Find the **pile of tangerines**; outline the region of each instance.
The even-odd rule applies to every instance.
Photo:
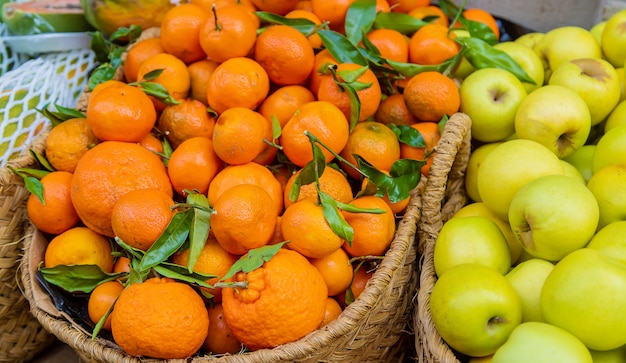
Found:
[[[479,9],[467,10],[452,19],[449,2],[431,6],[427,0],[314,0],[310,1],[192,0],[169,9],[156,34],[130,42],[123,63],[123,80],[101,80],[91,91],[86,112],[66,112],[50,131],[41,161],[48,168],[26,178],[32,192],[26,207],[32,223],[51,238],[40,271],[48,281],[72,293],[89,293],[88,312],[97,332],[109,329],[115,342],[129,355],[168,359],[189,357],[202,351],[208,354],[234,353],[272,347],[296,340],[334,320],[362,290],[394,238],[396,226],[421,175],[427,176],[444,121],[459,109],[459,92],[453,76],[461,60],[461,47],[448,30],[472,23],[488,33],[499,31],[492,16]],[[165,98],[147,89],[165,91]]]

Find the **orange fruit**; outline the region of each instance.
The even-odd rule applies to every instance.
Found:
[[[156,122],[157,116],[155,108],[149,97],[139,88],[123,84],[118,84],[99,90],[91,95],[86,112],[86,119],[94,135],[102,141],[113,141],[138,142],[148,135]]]
[[[30,194],[27,199],[26,210],[28,216],[33,225],[43,232],[51,234],[59,234],[77,225],[80,220],[71,200],[71,185],[73,174],[65,171],[53,171],[41,178],[40,181],[43,187],[43,204],[35,194]]]
[[[57,170],[62,171],[73,172],[80,157],[91,147],[100,142],[94,134],[86,118],[72,118],[54,126],[50,131],[46,140],[45,155],[50,164]]]
[[[389,0],[389,4],[392,11],[397,12],[407,13],[415,8],[420,7],[428,6],[430,4],[430,0]]]
[[[312,1],[308,0],[299,0],[296,5],[295,8],[295,10],[304,10],[312,12]]]
[[[366,68],[363,74],[356,78],[355,82],[367,84],[371,84],[368,88],[361,89],[356,92],[358,98],[361,105],[358,121],[363,121],[373,116],[376,112],[381,101],[382,91],[378,80],[375,73],[371,69]],[[326,101],[335,105],[343,112],[347,119],[350,119],[351,115],[350,97],[346,91],[331,77],[325,77],[320,82],[316,98],[320,101]],[[345,82],[340,72],[357,70],[363,68],[363,66],[350,63],[341,63],[336,67],[337,77],[340,82]]]
[[[206,54],[200,45],[199,34],[200,28],[204,23],[212,14],[200,6],[190,3],[183,3],[168,10],[165,14],[160,25],[160,37],[163,48],[168,53],[175,56],[187,64],[206,58]]]
[[[432,23],[423,26],[412,35],[409,42],[409,62],[421,65],[435,65],[440,64],[454,56],[460,51],[460,46],[451,37],[448,33],[448,27],[440,24]]]
[[[210,107],[219,114],[233,107],[244,107],[254,110],[262,103],[269,93],[269,78],[267,72],[259,63],[252,59],[244,57],[235,57],[225,61],[218,66],[210,77],[207,86],[207,97]]]
[[[190,77],[190,94],[188,96],[201,102],[206,106],[208,106],[207,93],[207,86],[210,76],[219,64],[219,63],[207,59],[203,59],[192,63],[187,66]]]
[[[350,286],[353,298],[356,299],[361,295],[366,288],[369,281],[373,275],[374,271],[367,268],[367,264],[365,264],[354,270],[354,275],[353,280]],[[346,290],[336,296],[337,301],[339,302],[340,306],[344,308],[349,305],[346,299]]]
[[[265,99],[258,108],[258,112],[271,121],[273,115],[280,124],[282,128],[286,123],[304,103],[315,101],[315,96],[309,89],[301,85],[287,85],[278,88],[270,94]]]
[[[346,161],[357,167],[358,167],[354,154],[358,155],[364,159],[378,170],[389,171],[396,160],[400,159],[400,144],[394,132],[388,127],[381,123],[373,121],[367,121],[357,124],[350,134],[348,141],[346,145],[340,154]],[[361,174],[353,168],[342,162],[341,167],[351,177],[358,180],[361,178]]]
[[[422,165],[421,173],[427,176],[435,155],[436,155],[435,148],[441,137],[438,123],[433,122],[418,122],[410,126],[419,131],[423,138],[425,147],[413,147],[407,144],[402,143],[400,144],[401,150],[401,157],[419,160],[426,160],[426,164]],[[428,157],[426,157],[426,153],[430,153]]]
[[[316,267],[323,277],[328,288],[328,295],[333,296],[337,295],[349,287],[352,281],[353,275],[353,268],[350,262],[350,258],[344,249],[339,248],[325,257],[310,259],[311,264]]]
[[[165,230],[176,211],[173,210],[174,202],[171,196],[158,189],[140,189],[136,190],[132,190],[120,197],[115,204],[111,215],[112,229],[116,236],[130,246],[144,251],[148,250]]]
[[[350,183],[344,174],[333,167],[327,166],[319,177],[318,181],[319,181],[320,190],[326,193],[335,200],[343,203],[347,203],[353,199],[353,194]],[[301,184],[297,200],[310,199],[313,201],[317,201],[318,194],[315,183],[308,184],[302,185]],[[292,187],[301,170],[299,170],[290,176],[284,188],[284,203],[285,207],[288,207],[295,202],[290,200],[289,195],[291,192]]]
[[[193,271],[217,276],[218,277],[208,279],[206,283],[213,285],[227,273],[232,265],[237,261],[238,257],[226,251],[213,236],[209,236],[193,267]],[[174,254],[171,260],[176,264],[187,267],[190,250],[186,248],[184,251]],[[202,287],[203,290],[213,295],[213,301],[221,301],[221,289],[211,289]]]
[[[328,297],[327,300],[326,309],[324,318],[320,324],[320,328],[326,326],[331,322],[337,319],[343,311],[342,307],[340,305],[334,297]]]
[[[190,357],[200,349],[208,333],[209,323],[208,313],[202,298],[192,287],[187,284],[167,278],[161,278],[153,277],[143,282],[129,285],[120,295],[114,307],[111,327],[113,338],[123,351],[131,356],[164,359],[184,359]]]
[[[423,121],[438,122],[446,115],[450,116],[458,111],[460,106],[460,97],[458,87],[454,81],[448,77],[438,72],[430,71],[420,73],[410,78],[403,93],[405,101],[409,110],[418,120]]]
[[[291,85],[303,83],[307,79],[313,68],[314,64],[314,53],[313,48],[305,35],[291,26],[283,25],[274,25],[267,28],[258,36],[254,48],[254,59],[266,70],[270,80],[274,83],[280,85]]]
[[[324,101],[314,101],[304,104],[290,119],[283,128],[280,140],[280,143],[287,158],[295,165],[302,167],[313,158],[311,143],[305,132],[306,131],[315,136],[329,148],[338,154],[345,146],[348,140],[349,128],[348,120],[342,111],[332,103]],[[333,161],[334,157],[327,149],[321,148],[327,162]]]
[[[482,23],[488,26],[492,30],[496,37],[496,39],[500,39],[500,32],[498,24],[494,16],[486,10],[478,8],[468,8],[463,11],[463,15],[466,19]]]
[[[357,208],[374,208],[383,210],[385,212],[380,214],[368,213],[355,213],[343,211],[343,214],[346,221],[354,230],[354,239],[350,245],[347,241],[343,247],[350,256],[354,257],[371,255],[374,256],[380,256],[384,254],[390,245],[394,237],[396,228],[394,213],[382,198],[374,196],[360,196],[349,203]]]
[[[210,204],[214,205],[222,194],[227,190],[237,185],[244,184],[252,184],[257,186],[263,188],[272,199],[275,207],[281,213],[283,209],[283,190],[281,185],[272,172],[266,167],[254,162],[238,165],[229,165],[217,173],[209,185],[207,196]]]
[[[275,234],[276,223],[279,211],[275,209],[273,201],[269,194],[261,187],[251,184],[241,184],[228,189],[221,194],[213,206],[214,211],[211,217],[211,229],[219,244],[227,251],[236,255],[242,255],[251,249],[260,247],[268,244]]]
[[[298,0],[251,0],[254,5],[261,11],[265,11],[276,14],[280,15],[284,15],[295,8]]]
[[[217,173],[223,166],[223,162],[215,153],[211,139],[207,137],[197,136],[188,139],[182,142],[171,154],[168,164],[168,174],[174,189],[179,195],[186,196],[188,191],[196,191],[202,194],[206,194],[211,181]]]
[[[130,271],[130,266],[131,262],[129,258],[124,256],[121,256],[116,259],[114,266],[113,273],[128,272]]]
[[[322,79],[332,77],[330,74],[324,74],[324,72],[329,65],[336,65],[339,63],[330,53],[328,49],[324,48],[316,53],[314,57],[314,64],[313,69],[309,77],[309,88],[314,95],[316,95],[319,89],[319,85]]]
[[[105,314],[114,303],[117,298],[124,289],[124,286],[119,281],[115,280],[102,283],[95,287],[88,297],[88,315],[91,321],[96,325]],[[109,331],[111,330],[111,315],[109,315],[102,326],[102,329]]]
[[[404,212],[410,201],[410,195],[404,199],[395,202],[391,202],[388,193],[386,193],[382,198],[389,206],[394,214],[398,215]],[[362,191],[366,190],[367,188],[371,188],[370,191],[362,195],[371,195],[375,194],[376,189],[374,184],[370,185],[371,181],[367,178],[363,178],[362,185]],[[388,175],[390,173],[385,171],[383,172]]]
[[[403,94],[399,93],[395,93],[388,96],[382,100],[374,116],[374,120],[387,125],[392,124],[397,126],[402,125],[410,125],[418,121],[410,112],[405,102]]]
[[[439,6],[434,5],[424,4],[413,8],[408,11],[404,11],[409,15],[415,18],[422,20],[426,18],[434,18],[428,22],[434,24],[438,24],[447,27],[449,26],[449,21],[447,16]],[[424,1],[422,0],[416,0],[419,1]]]
[[[146,38],[138,41],[130,45],[124,60],[123,67],[124,79],[129,83],[137,81],[137,73],[142,62],[154,55],[165,52],[159,37],[152,38]]]
[[[322,23],[320,19],[311,10],[299,9],[294,9],[283,16],[289,19],[306,19],[312,22],[317,25],[321,25]],[[317,33],[313,32],[313,33],[307,36],[310,43],[313,48],[322,48],[322,41],[320,37]]]
[[[376,12],[389,12],[391,11],[389,2],[386,0],[376,0]]]
[[[206,106],[200,101],[190,98],[184,98],[179,104],[173,105],[168,105],[162,112],[157,122],[157,126],[160,131],[164,133],[171,146],[175,149],[184,141],[193,137],[203,137],[212,138],[215,123],[215,119],[207,110]]]
[[[228,6],[218,9],[216,8],[211,15],[202,25],[199,32],[200,44],[209,59],[217,62],[222,63],[231,58],[247,56],[253,49],[257,37],[256,32],[259,26],[244,7],[238,6]]]
[[[114,205],[121,196],[132,190],[152,188],[161,190],[170,196],[174,195],[166,169],[159,156],[137,144],[112,141],[105,141],[90,149],[78,162],[72,181],[71,198],[78,214],[84,224],[95,231],[106,236],[114,237],[111,222],[111,215]]]
[[[228,164],[235,165],[244,164],[252,161],[264,150],[267,145],[264,140],[272,140],[272,131],[270,121],[261,114],[245,107],[232,107],[223,111],[217,119],[215,124],[212,138],[214,151],[219,158]]]
[[[162,85],[168,92],[170,96],[176,100],[181,100],[187,97],[189,92],[191,83],[189,74],[186,64],[175,56],[167,53],[160,53],[149,58],[142,62],[139,68],[137,76],[138,81],[146,81],[145,75],[156,70],[162,70],[162,73],[157,77],[148,81]],[[153,101],[160,111],[165,107],[164,103],[153,98]]]
[[[326,219],[321,205],[310,199],[304,199],[294,203],[285,209],[281,218],[280,226],[282,235],[284,239],[289,241],[288,248],[298,252],[304,256],[310,258],[321,258],[327,256],[340,248],[344,242],[332,229]]]
[[[344,23],[345,25],[345,19],[349,6],[357,0],[336,0],[332,1],[324,0],[312,0],[311,2],[313,14],[314,12],[322,22],[328,22],[331,29],[345,34]]]
[[[383,28],[379,28],[371,31],[366,34],[367,39],[373,44],[374,44],[379,51],[381,56],[392,61],[407,63],[408,61],[409,47],[409,38],[408,38],[397,30]]]
[[[203,349],[212,354],[234,354],[239,353],[242,349],[242,345],[237,338],[234,337],[229,327],[224,318],[223,307],[221,303],[217,303],[212,306],[207,306],[207,308],[209,319],[209,329],[208,334],[203,344]]]
[[[158,154],[163,154],[163,141],[156,136],[155,134],[151,133],[148,134],[148,135],[141,140],[137,143],[152,152]]]
[[[114,259],[112,254],[111,243],[108,238],[95,232],[89,228],[78,226],[69,229],[53,237],[46,248],[44,256],[44,267],[49,268],[61,265],[97,265],[104,272],[109,273],[113,271]]]
[[[235,337],[251,350],[270,348],[299,339],[318,328],[324,317],[326,307],[327,289],[321,274],[309,262],[306,258],[294,251],[282,248],[270,259],[259,268],[247,273],[239,272],[234,281],[247,281],[247,288],[224,288],[222,304],[226,321]]]

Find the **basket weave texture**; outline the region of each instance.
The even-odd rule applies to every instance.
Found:
[[[234,355],[218,356],[197,356],[184,360],[163,360],[145,359],[129,356],[112,342],[101,337],[92,340],[90,333],[74,322],[71,317],[59,312],[36,279],[36,269],[45,248],[46,240],[42,234],[31,225],[26,230],[24,240],[26,254],[22,262],[22,281],[25,295],[31,305],[31,312],[41,324],[58,338],[73,348],[82,360],[89,362],[118,362],[129,363],[152,362],[237,362],[241,363],[264,362],[395,362],[410,361],[414,355],[411,319],[413,298],[416,290],[418,277],[416,232],[421,210],[421,197],[425,184],[425,179],[412,191],[409,204],[398,226],[396,234],[388,251],[360,297],[346,308],[336,320],[297,341],[274,348]],[[89,94],[85,92],[78,102],[77,109],[85,111]],[[159,32],[149,28],[143,33],[142,38],[157,36]]]
[[[420,256],[420,276],[416,299],[416,306],[413,312],[413,316],[417,357],[418,362],[456,363],[460,362],[456,355],[443,340],[437,331],[433,323],[429,305],[431,292],[437,279],[434,267],[433,256],[435,244],[440,230],[445,222],[451,218],[454,213],[464,206],[467,200],[464,183],[465,173],[469,159],[471,146],[471,120],[467,115],[459,113],[451,118],[437,147],[437,155],[431,167],[422,200],[422,214],[418,226],[418,252]]]
[[[27,154],[15,158],[8,162],[0,171],[0,363],[16,363],[30,360],[54,341],[55,337],[43,328],[41,324],[30,314],[28,301],[23,297],[19,268],[23,252],[23,236],[27,219],[25,206],[29,193],[24,186],[22,178],[14,174],[8,167],[19,168],[29,166],[32,162],[31,156]],[[30,147],[41,152],[44,146],[41,139]]]

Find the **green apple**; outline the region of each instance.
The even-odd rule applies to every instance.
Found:
[[[520,36],[513,41],[520,44],[521,44],[529,48],[534,49],[534,48],[539,41],[545,36],[545,33],[539,32],[529,32],[531,33],[526,33]]]
[[[444,223],[437,237],[433,255],[435,271],[438,277],[454,266],[466,263],[475,263],[484,265],[497,271],[504,275],[511,269],[510,253],[506,239],[497,224],[488,217],[480,216],[470,216],[453,218]]]
[[[523,139],[516,139],[504,142],[485,156],[478,171],[477,182],[478,190],[483,202],[501,219],[508,220],[509,206],[513,197],[521,187],[530,181],[545,175],[564,175],[563,167],[558,157],[551,151],[541,144],[531,140]]]
[[[489,218],[496,223],[505,237],[508,245],[511,259],[511,264],[515,263],[518,259],[521,253],[522,249],[521,245],[513,233],[509,224],[508,221],[503,220],[496,215],[482,202],[474,202],[466,205],[459,209],[452,217],[453,218],[473,216],[481,216]]]
[[[571,177],[580,182],[581,184],[586,185],[587,182],[580,172],[575,166],[568,162],[562,159],[561,158],[561,162],[563,166],[564,171],[564,175],[570,176]]]
[[[604,131],[605,133],[614,128],[620,126],[626,125],[626,100],[620,102],[613,110],[608,117],[604,125]]]
[[[567,162],[576,167],[587,183],[592,175],[592,163],[593,155],[595,151],[596,145],[592,144],[586,144],[581,147],[562,159]]]
[[[496,142],[507,138],[515,132],[514,121],[517,110],[527,93],[522,83],[518,78],[508,71],[496,68],[484,68],[475,71],[464,79],[460,87],[460,94],[461,104],[460,111],[468,115],[472,119],[471,130],[472,138],[482,142]]]
[[[487,154],[501,143],[497,142],[495,143],[491,143],[483,144],[477,147],[471,152],[466,169],[465,178],[465,189],[468,197],[473,201],[477,202],[482,200],[478,192],[477,179],[479,167]]]
[[[564,62],[554,70],[548,84],[553,85],[561,85],[574,91],[584,100],[588,107],[591,118],[591,125],[593,126],[598,124],[604,120],[618,103],[621,95],[621,88],[618,73],[614,67],[606,60],[598,58],[582,58]]]
[[[518,293],[521,299],[522,307],[522,322],[535,321],[544,322],[540,304],[540,296],[544,281],[552,270],[554,266],[551,262],[537,258],[533,258],[518,264],[508,272],[505,276]]]
[[[626,277],[626,266],[604,255],[596,250],[588,248],[581,248],[571,253],[558,262],[545,280],[541,295],[541,306],[543,315],[546,322],[565,329],[580,339],[588,348],[596,350],[609,350],[618,348],[626,343]]]
[[[527,183],[514,195],[509,208],[509,221],[512,230],[520,242],[523,248],[533,256],[551,261],[558,261],[574,250],[584,247],[594,235],[598,226],[600,213],[598,204],[594,195],[586,186],[575,179],[565,175],[546,175]]]
[[[589,31],[593,35],[597,42],[601,45],[601,42],[602,34],[606,25],[607,21],[605,20],[597,23],[591,27]]]
[[[598,202],[600,213],[598,227],[598,231],[611,223],[626,219],[626,164],[614,164],[605,167],[596,172],[588,182],[587,187],[593,194]]]
[[[506,343],[499,348],[493,356],[492,363],[593,363],[592,357],[586,346],[575,336],[563,329],[543,322],[524,322],[514,329]]]
[[[603,53],[608,61],[616,67],[623,67],[626,59],[626,33],[624,30],[626,27],[626,8],[609,17],[602,33],[601,45]]]
[[[618,348],[606,351],[589,350],[591,354],[594,363],[626,363],[626,345]]]
[[[626,125],[622,125],[613,128],[607,132],[605,132],[597,142],[595,151],[592,160],[592,170],[594,174],[601,169],[609,165],[616,164],[626,164]]]
[[[533,49],[538,54],[544,65],[545,79],[549,80],[552,72],[562,63],[575,59],[584,58],[602,58],[602,49],[589,30],[576,26],[560,26],[549,31],[538,41]]]
[[[531,48],[519,42],[511,41],[504,41],[494,45],[493,48],[507,53],[512,59],[516,61],[521,68],[525,71],[530,78],[534,80],[534,84],[527,82],[521,82],[528,93],[544,85],[545,72],[541,60],[535,51]]]
[[[616,221],[605,226],[596,233],[587,245],[588,248],[597,250],[605,255],[618,261],[626,265],[626,221]]]
[[[527,96],[519,107],[515,119],[515,131],[518,138],[536,141],[549,149],[559,158],[565,157],[584,145],[589,135],[591,128],[590,112],[585,102],[575,91],[559,85],[546,85],[534,91]]]
[[[432,290],[429,305],[434,326],[443,339],[450,347],[463,354],[475,357],[487,356],[494,353],[507,339],[512,331],[521,321],[521,301],[516,291],[505,277],[500,273],[483,265],[470,263],[455,266],[439,277]]]
[[[478,357],[473,357],[468,360],[468,363],[488,363],[492,362],[493,355],[488,355],[490,356]]]

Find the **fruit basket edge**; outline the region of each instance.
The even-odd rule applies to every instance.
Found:
[[[412,329],[410,323],[413,296],[418,285],[416,232],[421,208],[421,196],[425,183],[424,179],[411,193],[411,199],[389,250],[360,298],[350,305],[339,318],[324,328],[316,330],[300,340],[277,347],[244,354],[219,357],[209,356],[199,356],[179,361],[208,362],[304,362],[327,361],[356,362],[370,361],[385,362],[396,362],[409,359],[413,354],[411,340]],[[33,289],[42,289],[36,280],[31,259],[31,243],[41,243],[42,235],[30,224],[24,236],[26,256],[21,263],[21,277],[24,288],[24,294],[31,305],[31,312],[41,324],[58,338],[72,347],[83,360],[99,362],[145,362],[146,360],[129,356],[117,348],[114,343],[99,338],[92,340],[85,331],[63,317],[51,315],[39,307]],[[85,91],[79,100],[76,108],[85,112],[90,93]],[[158,28],[145,30],[140,39],[158,36]],[[123,70],[117,69],[116,78],[121,79]]]
[[[471,119],[463,113],[456,126],[445,131],[458,133],[456,137],[441,137],[444,142],[437,145],[438,154],[431,167],[428,179],[422,199],[422,213],[418,226],[418,251],[420,255],[419,272],[420,276],[416,297],[416,306],[413,312],[413,316],[415,336],[415,345],[418,362],[435,362],[456,363],[460,362],[456,355],[443,340],[434,326],[430,312],[429,303],[432,289],[437,279],[435,275],[433,257],[434,248],[437,237],[444,223],[467,202],[464,180],[471,149]]]
[[[33,159],[29,153],[25,153],[9,161],[0,171],[0,362],[23,362],[28,361],[52,343],[55,339],[54,335],[48,332],[30,313],[28,301],[23,297],[19,268],[23,253],[23,239],[25,228],[26,211],[25,207],[29,194],[24,185],[23,179],[12,172],[9,168],[20,168],[29,166]],[[45,145],[42,139],[36,139],[32,145],[32,149],[41,152]]]

